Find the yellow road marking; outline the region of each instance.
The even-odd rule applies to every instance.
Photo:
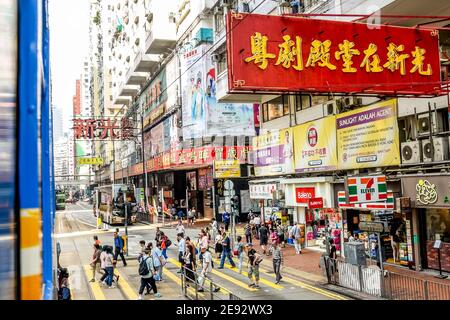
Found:
[[[177,276],[171,272],[166,268],[164,270],[164,275],[167,275],[171,280],[175,282],[180,286],[182,285],[181,283],[181,279]],[[188,287],[187,289],[191,294],[195,296],[195,289],[191,287]],[[204,297],[204,294],[200,292],[198,292],[198,295],[202,297]]]
[[[299,287],[312,291],[336,300],[347,300],[345,297],[335,294],[319,288],[310,285],[303,282],[286,277],[283,277],[284,280]]]
[[[98,282],[89,282],[91,290],[94,296],[95,300],[106,300],[104,293],[102,291]],[[91,276],[91,266],[89,265],[84,265],[84,270],[88,280]]]
[[[256,291],[258,290],[250,287],[246,284],[227,275],[219,272],[213,269],[212,272],[214,274],[228,281],[249,291]],[[181,264],[179,262],[172,258],[170,258],[169,261],[170,262],[178,266],[179,267],[181,267]]]
[[[120,285],[118,282],[118,285],[125,294],[129,300],[136,300],[138,299],[138,295],[136,292],[125,279],[123,276],[123,274],[116,268],[115,270],[120,277]]]
[[[264,284],[275,289],[279,290],[283,290],[284,288],[283,286],[275,284],[276,283],[271,282],[260,277],[260,278],[259,282]],[[239,273],[238,268],[232,268],[230,264],[225,263],[224,266],[228,269],[233,271],[237,273]],[[248,277],[248,273],[244,271],[243,270],[241,274],[247,277]],[[220,266],[220,260],[216,259],[213,260],[215,260],[214,262],[219,264]],[[261,266],[260,268],[260,274],[261,272]]]

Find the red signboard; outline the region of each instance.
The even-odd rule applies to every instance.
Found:
[[[324,205],[323,198],[310,198],[308,202],[308,208],[311,209],[319,209],[324,208]]]
[[[229,91],[233,92],[246,91],[266,91],[285,92],[290,91],[393,94],[424,95],[437,95],[440,82],[440,65],[438,41],[438,32],[434,30],[387,26],[383,25],[369,29],[366,24],[304,18],[300,17],[247,14],[231,12],[227,18],[227,42]]]
[[[315,188],[313,187],[306,187],[304,188],[296,188],[296,202],[299,203],[308,203],[309,199],[315,198]]]
[[[96,139],[100,140],[104,140],[108,139],[113,140],[132,140],[135,136],[134,132],[135,128],[133,121],[124,117],[121,120],[109,118],[87,119],[76,118],[72,120],[73,122],[74,140],[92,140]]]

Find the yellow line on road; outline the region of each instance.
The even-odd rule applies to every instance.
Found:
[[[166,268],[164,270],[164,275],[167,275],[171,280],[175,282],[181,287],[182,283],[181,284],[181,279],[173,273],[171,272]],[[187,289],[191,294],[195,296],[195,289],[191,287],[188,287]],[[200,292],[198,292],[198,296],[203,297],[204,297],[204,294]]]
[[[138,295],[136,292],[125,279],[122,273],[116,268],[115,270],[120,277],[119,283],[118,284],[123,292],[127,296],[128,300],[136,300],[138,299]]]
[[[106,300],[104,293],[102,291],[98,282],[89,282],[91,290],[94,296],[95,300]],[[84,265],[84,269],[87,279],[91,280],[90,279],[92,271],[91,270],[91,266],[89,265]]]
[[[326,296],[335,300],[348,300],[348,299],[344,297],[330,292],[316,287],[310,285],[303,282],[286,277],[282,278],[287,282],[308,290],[313,291],[322,295]]]
[[[272,288],[279,290],[283,290],[284,288],[283,286],[279,285],[276,284],[260,277],[260,278],[259,282],[264,284]],[[238,268],[232,268],[231,265],[230,265],[226,263],[226,264],[223,265],[228,269],[233,271],[237,273],[239,273]],[[241,274],[246,277],[248,277],[248,273],[244,271],[243,270]],[[219,265],[220,265],[220,260],[216,259],[213,261]],[[261,272],[261,267],[260,269],[260,274]]]
[[[249,291],[256,291],[258,290],[250,287],[246,284],[227,275],[217,271],[213,269],[212,272],[214,274],[232,283],[245,289]],[[172,258],[170,258],[169,261],[179,267],[181,267],[181,265],[179,262]]]

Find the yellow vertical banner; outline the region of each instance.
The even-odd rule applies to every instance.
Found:
[[[21,286],[21,300],[40,300],[42,295],[41,292],[42,281],[41,240],[41,213],[39,209],[22,209],[20,217],[20,264]]]

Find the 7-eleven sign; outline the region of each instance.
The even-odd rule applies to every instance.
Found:
[[[386,176],[367,176],[365,177],[353,177],[347,179],[348,203],[362,203],[369,202],[386,201],[387,197],[387,191]]]

